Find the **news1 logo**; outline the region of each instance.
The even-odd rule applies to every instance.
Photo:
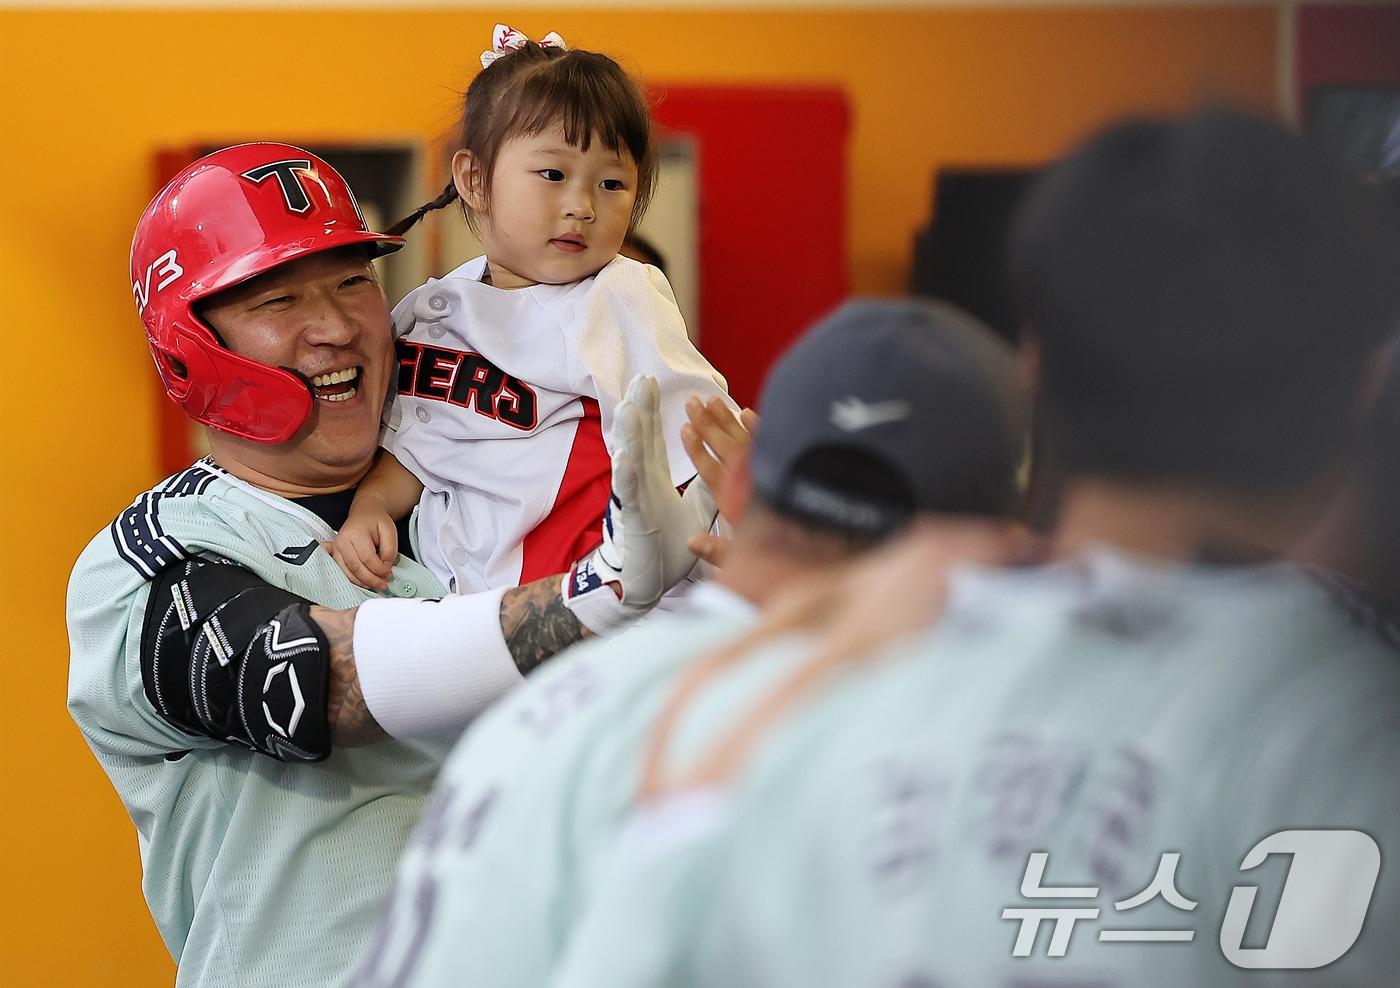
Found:
[[[1255,970],[1313,970],[1342,958],[1357,941],[1370,907],[1381,864],[1380,850],[1372,837],[1356,830],[1282,830],[1259,841],[1244,856],[1239,871],[1247,872],[1260,867],[1272,855],[1291,855],[1291,861],[1266,941],[1260,948],[1243,946],[1259,889],[1250,885],[1233,886],[1219,933],[1220,950],[1227,961],[1237,968]],[[1004,908],[1002,918],[1020,923],[1011,956],[1019,958],[1031,956],[1041,923],[1052,923],[1046,957],[1064,957],[1077,921],[1098,919],[1102,911],[1096,906],[1044,906]],[[1192,912],[1199,905],[1176,889],[1175,877],[1180,853],[1162,853],[1155,876],[1142,891],[1113,905],[1116,912],[1130,911],[1156,898],[1183,912]],[[1030,900],[1094,900],[1099,894],[1099,887],[1043,885],[1048,852],[1031,853],[1021,883],[1021,897]],[[1100,943],[1188,943],[1196,936],[1192,927],[1153,930],[1101,929],[1097,937]]]
[[[1244,948],[1242,944],[1258,890],[1251,886],[1234,886],[1220,932],[1220,947],[1227,960],[1236,967],[1250,969],[1303,970],[1319,968],[1340,959],[1357,941],[1370,905],[1381,864],[1380,850],[1371,836],[1355,830],[1284,830],[1263,839],[1246,854],[1240,871],[1256,869],[1273,853],[1293,856],[1266,947]]]

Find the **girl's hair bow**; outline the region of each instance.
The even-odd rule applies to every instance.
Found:
[[[499,58],[523,47],[530,40],[525,34],[505,24],[495,24],[492,36],[492,48],[481,53],[481,63],[483,68],[488,67]],[[542,48],[556,48],[567,51],[568,46],[556,32],[550,32],[537,43]]]

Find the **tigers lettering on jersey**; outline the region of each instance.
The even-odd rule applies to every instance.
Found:
[[[465,408],[472,407],[478,413],[523,431],[532,431],[538,423],[538,406],[536,392],[521,380],[504,373],[478,353],[425,345],[400,339],[396,344],[399,366],[397,392],[401,395],[445,402]]]

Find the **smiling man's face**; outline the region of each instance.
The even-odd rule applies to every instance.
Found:
[[[306,424],[289,442],[276,446],[259,445],[211,429],[210,444],[216,461],[238,476],[278,493],[293,495],[340,489],[356,484],[371,465],[379,438],[380,420],[393,366],[389,309],[371,263],[361,247],[347,247],[308,255],[214,296],[200,307],[200,313],[230,350],[264,364],[296,370],[316,384],[312,412]]]

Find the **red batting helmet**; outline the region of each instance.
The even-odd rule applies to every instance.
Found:
[[[234,435],[269,444],[285,442],[297,432],[310,414],[313,397],[308,383],[295,372],[262,364],[230,351],[193,309],[197,302],[273,268],[316,252],[360,243],[373,258],[399,249],[403,239],[369,231],[346,181],[325,161],[302,149],[283,144],[259,143],[227,148],[201,158],[177,174],[146,208],[134,233],[130,261],[133,292],[166,394],[196,421]]]

